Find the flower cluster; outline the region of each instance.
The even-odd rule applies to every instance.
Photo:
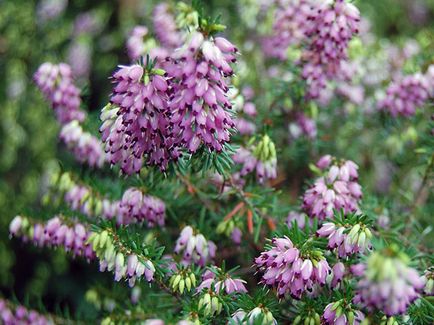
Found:
[[[174,143],[174,139],[169,133],[169,113],[168,109],[169,93],[169,87],[167,79],[163,77],[164,71],[153,68],[149,61],[146,67],[140,65],[122,66],[114,73],[113,78],[115,85],[109,104],[102,110],[101,117],[103,123],[100,129],[108,158],[112,164],[120,163],[122,171],[128,175],[141,170],[143,163],[143,157],[146,156],[146,164],[160,167],[160,169],[165,170],[170,160],[176,160],[180,154]]]
[[[50,177],[50,190],[46,197],[47,202],[53,199],[59,199],[64,201],[69,207],[71,209],[75,211],[79,211],[87,216],[92,217],[100,216],[106,219],[111,219],[119,215],[119,201],[112,201],[107,198],[102,197],[91,188],[74,180],[69,172],[61,173],[58,171],[52,173]]]
[[[338,162],[328,155],[321,158],[317,163],[317,167],[324,171],[325,175],[317,179],[313,185],[304,194],[302,207],[311,218],[317,218],[320,220],[333,217],[333,209],[338,210],[343,209],[345,213],[353,212],[357,210],[358,206],[358,202],[362,196],[361,186],[357,183],[358,177],[358,166],[350,160]]]
[[[73,41],[69,47],[68,52],[68,57],[67,62],[71,67],[74,77],[79,79],[82,78],[88,78],[90,73],[92,56],[92,51],[91,44],[88,39],[84,38],[78,38]]]
[[[50,178],[50,191],[47,195],[47,199],[50,200],[50,195],[64,200],[71,209],[82,213],[90,217],[102,217],[106,219],[111,219],[115,218],[118,224],[142,223],[146,222],[149,227],[153,227],[157,225],[163,226],[165,218],[165,206],[164,202],[157,198],[150,195],[144,195],[141,190],[132,187],[125,191],[120,201],[116,200],[111,200],[105,197],[101,197],[101,195],[88,186],[77,182],[73,178],[70,173],[66,172],[65,173],[53,172]]]
[[[308,312],[306,312],[302,314],[299,314],[298,316],[294,318],[293,325],[308,324],[313,324],[317,325],[321,324],[321,318],[319,314],[315,310],[311,310]]]
[[[83,121],[86,115],[80,108],[81,101],[79,89],[73,84],[72,73],[70,66],[64,63],[61,63],[57,65],[46,62],[39,67],[34,76],[35,82],[44,95],[51,104],[59,123],[64,124],[74,120]]]
[[[94,253],[91,246],[87,243],[90,233],[82,223],[65,223],[61,217],[57,216],[52,218],[45,223],[31,222],[28,218],[21,216],[16,216],[11,222],[9,227],[10,235],[20,237],[25,241],[29,240],[34,242],[34,244],[42,247],[45,246],[61,247],[67,252],[71,251],[74,256],[81,256],[89,260],[94,259]]]
[[[277,325],[277,322],[273,316],[273,315],[269,309],[263,306],[258,306],[251,310],[252,311],[247,312],[241,309],[238,310],[233,314],[231,319],[237,324],[247,325],[254,324],[258,324],[259,321],[263,325]]]
[[[226,294],[230,294],[236,292],[247,292],[245,285],[246,281],[239,279],[232,279],[229,274],[224,274],[217,276],[213,271],[207,270],[202,276],[202,280],[201,284],[196,288],[197,292],[201,292],[204,288],[209,289],[213,288],[218,295],[222,291],[226,292]],[[215,271],[220,271],[219,269]]]
[[[153,24],[155,33],[162,46],[168,49],[173,49],[178,48],[181,44],[182,40],[182,36],[179,32],[173,14],[171,13],[171,9],[168,3],[163,2],[155,6],[153,13]]]
[[[276,286],[278,297],[284,297],[288,292],[294,299],[300,299],[302,295],[306,290],[312,292],[316,284],[323,285],[326,283],[326,277],[331,271],[329,265],[319,250],[313,250],[303,253],[296,247],[288,237],[272,238],[272,245],[270,249],[261,253],[261,255],[255,259],[255,263],[259,270],[264,272],[261,282],[271,286]]]
[[[171,276],[169,283],[170,288],[175,292],[179,291],[180,295],[184,293],[184,290],[188,292],[189,291],[196,286],[196,278],[195,274],[188,269],[181,269]]]
[[[240,147],[233,157],[234,162],[238,164],[242,164],[240,175],[244,176],[254,171],[256,172],[256,176],[259,183],[264,183],[265,180],[277,178],[277,159],[275,145],[268,135],[264,135],[260,141],[255,145],[251,146],[251,151]]]
[[[68,5],[68,0],[43,0],[39,2],[38,1],[36,16],[37,14],[38,20],[42,23],[46,23],[46,22],[54,19],[62,15],[66,9]]]
[[[100,262],[100,271],[114,271],[115,275],[115,281],[119,281],[123,278],[128,279],[129,286],[133,287],[137,279],[140,279],[144,276],[147,281],[150,282],[154,279],[155,268],[153,263],[146,257],[132,252],[127,249],[119,242],[114,240],[112,231],[104,230],[101,232],[92,232],[89,237],[88,242],[92,247],[96,254],[96,255]]]
[[[119,211],[118,224],[126,224],[134,222],[143,223],[141,222],[146,222],[149,227],[153,227],[157,225],[162,226],[164,225],[165,215],[165,206],[164,202],[157,198],[149,195],[145,195],[142,191],[136,188],[130,188],[125,191],[119,204]]]
[[[176,246],[174,250],[177,255],[183,252],[183,257],[182,261],[183,265],[196,264],[200,266],[204,266],[209,260],[215,257],[216,246],[213,242],[206,239],[202,234],[198,233],[194,234],[193,228],[189,226],[185,226],[182,230],[178,239],[177,238]]]
[[[237,226],[233,218],[228,219],[230,220],[224,220],[220,222],[217,226],[216,231],[217,234],[223,234],[232,239],[233,242],[237,245],[241,244],[242,233],[241,229]]]
[[[25,307],[21,305],[17,306],[14,306],[4,299],[0,298],[0,319],[2,324],[7,325],[14,325],[18,324],[23,325],[51,325],[55,322],[49,317],[41,314],[33,310],[29,310]]]
[[[355,225],[341,224],[337,222],[328,222],[323,224],[321,228],[317,232],[318,236],[328,238],[328,249],[337,249],[339,257],[345,257],[352,254],[364,252],[366,248],[370,246],[370,239],[372,236],[370,229],[361,223],[356,223]]]
[[[220,314],[222,310],[223,306],[223,305],[219,298],[217,294],[211,291],[205,291],[199,300],[198,304],[198,308],[201,309],[203,308],[203,312],[205,316],[211,316]]]
[[[167,73],[172,79],[172,92],[168,106],[171,113],[170,122],[172,126],[171,132],[180,144],[186,147],[190,153],[195,153],[202,143],[210,149],[219,152],[223,150],[223,145],[229,141],[231,130],[235,125],[230,112],[231,104],[227,95],[230,88],[225,79],[233,74],[230,64],[236,60],[237,48],[223,37],[205,37],[201,32],[192,32],[186,45],[175,51],[171,58],[165,66]]]
[[[318,98],[321,90],[325,88],[328,80],[334,79],[340,69],[341,62],[347,59],[347,50],[349,42],[354,34],[358,33],[359,28],[360,14],[358,10],[354,5],[343,0],[328,0],[319,2],[314,6],[308,18],[312,22],[307,26],[306,33],[309,43],[302,55],[302,59],[304,63],[302,76],[307,80],[309,86],[308,93],[308,97],[313,98]]]
[[[392,82],[386,90],[386,97],[378,103],[379,108],[387,111],[394,116],[401,115],[407,117],[414,115],[416,111],[416,109],[422,107],[426,102],[429,97],[430,91],[430,86],[426,77],[419,73],[403,77],[402,80]]]
[[[302,137],[300,136],[304,136],[310,139],[312,139],[316,137],[317,133],[316,121],[308,117],[304,114],[303,113],[299,113],[296,118],[295,121],[289,124],[289,131],[292,138],[296,139]]]
[[[332,288],[336,288],[342,281],[345,275],[345,265],[341,262],[337,262],[332,268],[332,278],[331,283],[330,283]]]
[[[101,167],[106,159],[105,153],[103,149],[101,141],[89,133],[84,131],[77,120],[73,120],[63,126],[59,135],[60,139],[64,142],[67,147],[74,155],[77,160],[82,163],[86,163],[92,167]]]
[[[297,223],[297,227],[301,229],[304,229],[306,225],[306,218],[307,218],[306,214],[294,211],[290,211],[286,219],[286,224],[290,229],[293,225],[294,221]],[[312,221],[310,218],[308,221],[308,225],[311,226],[312,222]]]
[[[133,28],[129,35],[126,46],[127,47],[128,57],[132,60],[136,60],[140,58],[145,52],[144,47],[144,38],[148,33],[148,28],[145,26],[138,25]]]
[[[409,305],[419,297],[424,288],[424,279],[420,277],[416,270],[408,266],[409,258],[403,253],[398,251],[397,247],[393,246],[385,249],[381,252],[374,252],[368,259],[366,265],[366,270],[357,285],[357,293],[354,299],[354,303],[359,303],[369,310],[378,309],[388,316],[391,316],[405,313]]]
[[[118,223],[122,223],[119,217],[119,201],[112,201],[106,198],[94,197],[95,193],[91,192],[91,189],[87,187],[82,185],[77,184],[70,187],[71,188],[65,192],[64,200],[69,206],[72,210],[76,210],[86,215],[91,217],[100,216],[106,219],[113,219],[116,215]]]
[[[331,325],[337,324],[342,325],[357,325],[361,324],[365,317],[363,313],[358,310],[354,310],[351,308],[351,304],[346,305],[343,299],[335,302],[329,303],[326,307],[322,316],[322,324]]]
[[[225,78],[233,74],[230,64],[235,61],[236,47],[222,37],[206,37],[200,32],[192,32],[186,45],[174,51],[172,55],[163,60],[158,57],[151,61],[147,58],[146,66],[140,65],[122,66],[114,73],[113,78],[115,84],[109,104],[102,110],[101,117],[103,123],[100,129],[107,154],[112,164],[120,164],[123,172],[129,174],[140,171],[143,165],[157,166],[164,171],[170,161],[176,161],[181,155],[181,151],[184,147],[191,153],[195,153],[203,143],[212,150],[221,151],[225,143],[229,141],[231,129],[235,126],[229,111],[231,104],[227,95],[229,88]],[[165,12],[167,5],[163,3],[156,10]],[[146,32],[142,28],[136,32],[142,35]],[[159,15],[154,16],[159,22]],[[167,31],[161,34],[168,36]],[[181,40],[177,35],[176,40]]]
[[[311,22],[309,19],[312,5],[309,0],[275,0],[276,6],[273,27],[273,35],[264,39],[262,46],[264,52],[267,56],[279,58],[281,60],[287,59],[287,50],[290,45],[298,45],[305,37],[306,30]]]

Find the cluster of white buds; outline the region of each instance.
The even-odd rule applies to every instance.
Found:
[[[179,291],[183,295],[184,291],[189,292],[193,288],[196,286],[196,279],[195,274],[188,269],[182,269],[176,273],[172,275],[169,281],[170,288],[174,291],[173,292]]]
[[[277,323],[273,315],[269,309],[263,306],[257,306],[249,312],[247,312],[241,309],[237,310],[232,316],[232,321],[236,324],[249,325],[253,324],[266,325],[276,325]]]
[[[155,273],[155,268],[152,262],[144,256],[131,252],[119,242],[114,240],[113,235],[110,230],[104,230],[100,233],[96,232],[91,233],[88,241],[91,245],[97,256],[100,261],[100,271],[114,271],[115,275],[115,281],[119,281],[123,278],[128,279],[130,288],[134,286],[136,279],[141,279],[143,275],[149,283],[152,281]]]
[[[220,314],[222,310],[222,304],[217,294],[210,290],[208,291],[203,293],[203,294],[199,300],[198,307],[199,309],[203,308],[203,312],[205,316],[211,316]]]

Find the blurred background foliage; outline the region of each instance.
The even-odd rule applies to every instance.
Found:
[[[30,211],[43,211],[39,204],[40,178],[49,162],[63,156],[62,148],[57,143],[58,126],[50,109],[32,82],[32,76],[39,65],[46,61],[59,62],[72,60],[71,50],[91,51],[90,71],[77,80],[83,91],[83,104],[90,112],[88,130],[97,134],[98,112],[106,101],[110,85],[108,77],[117,65],[128,62],[125,47],[126,36],[133,26],[140,24],[151,26],[152,8],[160,1],[138,0],[51,0],[61,8],[49,8],[50,1],[20,0],[1,0],[0,8],[0,147],[0,292],[7,297],[17,296],[20,301],[41,299],[50,311],[58,307],[86,313],[94,311],[83,298],[88,287],[96,282],[96,268],[86,267],[83,262],[73,260],[60,251],[42,250],[8,239],[8,223],[18,213],[31,215]],[[356,160],[361,166],[363,185],[367,192],[379,195],[379,201],[386,192],[378,187],[378,177],[389,177],[405,181],[410,191],[415,185],[411,183],[415,173],[423,174],[427,156],[413,154],[415,146],[433,146],[431,135],[418,132],[419,128],[430,129],[425,120],[395,122],[377,115],[373,124],[384,126],[384,146],[372,148],[372,134],[357,112],[357,106],[346,111],[352,114],[351,123],[343,123],[338,119],[326,128],[320,129],[318,149],[322,152],[345,153],[345,158]],[[421,53],[425,55],[434,53],[434,0],[361,0],[356,2],[363,16],[369,19],[373,33],[378,37],[403,44],[408,38],[415,38],[422,47]],[[235,44],[243,43],[249,23],[249,16],[258,14],[252,4],[260,0],[208,0],[204,2],[208,12],[221,14],[222,23],[227,24]],[[286,147],[280,156],[291,157],[287,167],[293,174],[309,175],[308,164],[312,162],[306,144],[297,143]],[[89,33],[77,33],[74,23],[84,15],[91,16],[94,24]],[[390,194],[401,196],[406,200],[416,200],[413,196],[401,188],[393,189],[394,179],[385,179],[391,183]],[[394,164],[401,166],[399,173],[390,173],[390,156]],[[99,273],[98,279],[104,278],[108,287],[116,287],[107,275]],[[410,71],[419,69],[417,58],[406,68]],[[279,187],[291,193],[294,185],[284,183]],[[429,223],[429,213],[422,213],[419,222]],[[432,203],[426,207],[433,211],[433,200],[423,199]],[[410,170],[415,164],[422,166],[417,171]],[[348,139],[357,139],[357,145],[350,144]],[[422,62],[429,62],[433,58],[423,58]],[[61,12],[50,16],[54,9]],[[355,51],[364,51],[362,45]],[[290,173],[284,179],[292,179]],[[240,19],[245,23],[242,30]],[[283,92],[288,90],[283,83]],[[427,196],[433,193],[418,193]],[[256,75],[261,71],[251,71]]]

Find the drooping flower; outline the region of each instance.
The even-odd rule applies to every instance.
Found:
[[[416,74],[403,77],[401,80],[392,82],[386,90],[386,97],[378,103],[380,109],[386,110],[395,117],[399,115],[407,117],[414,115],[417,108],[421,108],[425,104],[429,97],[430,87],[429,83],[425,76],[417,72]]]
[[[155,7],[153,13],[153,20],[154,30],[157,37],[160,42],[165,48],[170,49],[174,49],[179,47],[182,43],[183,39],[181,34],[178,30],[176,22],[170,7],[168,3],[162,2]]]
[[[130,250],[127,251],[121,242],[115,242],[111,234],[107,229],[100,232],[92,232],[87,241],[91,246],[100,262],[100,272],[113,271],[115,281],[120,281],[122,278],[128,280],[129,286],[134,287],[136,280],[140,279],[143,277],[149,282],[153,281],[154,277],[155,269],[154,265],[151,260],[143,256],[130,251]]]
[[[235,121],[235,127],[240,134],[243,135],[252,135],[255,133],[256,129],[256,125],[246,119],[242,118],[237,118]]]
[[[306,225],[306,214],[294,211],[290,211],[286,219],[286,224],[290,229],[293,225],[294,221],[296,221],[297,225],[300,229],[304,229]],[[308,222],[309,226],[312,223],[310,219],[309,218]]]
[[[331,325],[357,325],[361,324],[365,317],[361,311],[353,309],[351,304],[346,304],[343,299],[338,301],[330,303],[327,305],[322,316],[322,324]]]
[[[247,312],[242,309],[237,310],[232,316],[231,320],[237,324],[248,325],[257,324],[260,320],[262,325],[277,325],[277,322],[274,317],[270,310],[264,306],[258,306],[251,310],[252,311]]]
[[[289,46],[298,44],[305,39],[305,35],[308,25],[312,23],[309,19],[311,12],[312,1],[306,0],[275,0],[276,6],[273,23],[273,32],[271,36],[267,36],[263,41],[262,46],[265,55],[283,60],[287,59],[287,51]]]
[[[83,12],[77,15],[75,19],[74,18],[73,36],[76,37],[87,34],[94,35],[101,31],[101,29],[103,26],[101,19],[92,11],[86,11],[88,12]]]
[[[86,115],[80,108],[81,101],[79,89],[74,85],[72,77],[72,71],[69,65],[62,63],[57,65],[47,62],[40,66],[34,75],[35,82],[48,101],[50,102],[58,120],[62,125],[73,120],[83,121]]]
[[[73,74],[74,78],[88,78],[90,72],[92,61],[92,50],[91,43],[87,39],[76,38],[71,44],[68,50],[68,63],[71,67]]]
[[[204,310],[203,312],[205,316],[212,316],[220,314],[222,310],[223,306],[218,295],[210,290],[204,292],[199,300],[198,304],[198,308]]]
[[[183,294],[185,290],[187,292],[191,290],[196,286],[196,278],[194,273],[188,268],[181,268],[180,270],[176,270],[174,274],[170,277],[169,284],[173,292],[175,292],[179,291],[180,294]]]
[[[101,141],[89,133],[84,131],[77,120],[73,120],[63,126],[60,132],[59,137],[65,144],[79,162],[87,164],[92,167],[100,167],[104,164],[106,157]]]
[[[59,171],[52,171],[50,177],[49,190],[44,200],[53,200],[55,201],[59,199],[63,200],[71,210],[78,211],[89,217],[102,217],[106,219],[111,219],[118,215],[119,205],[119,201],[115,200],[111,200],[94,191],[92,188],[75,180],[73,176],[68,172],[62,173]]]
[[[145,53],[144,48],[144,42],[143,38],[148,34],[148,28],[145,26],[138,25],[133,28],[128,37],[126,46],[127,46],[128,55],[131,60],[136,60]]]
[[[21,238],[26,241],[33,241],[35,245],[42,247],[47,246],[61,247],[67,252],[71,251],[74,256],[81,256],[89,260],[93,259],[95,256],[90,245],[87,242],[90,232],[84,225],[78,222],[74,223],[69,222],[65,223],[61,217],[57,216],[50,219],[45,223],[34,222],[23,216],[16,216],[12,221],[10,225],[10,231],[11,235]]]
[[[289,131],[292,138],[296,139],[302,137],[300,136],[304,136],[307,138],[312,139],[316,137],[317,133],[316,121],[308,117],[305,114],[301,113],[299,114],[298,114],[295,121],[289,124]]]
[[[352,4],[344,0],[329,0],[317,2],[313,7],[308,19],[312,22],[307,25],[306,34],[308,41],[308,45],[302,54],[303,68],[302,76],[308,82],[308,98],[318,98],[321,92],[326,86],[327,80],[333,80],[339,73],[341,62],[347,59],[347,50],[349,42],[354,34],[358,33],[359,28],[360,14],[358,9]]]
[[[347,223],[343,224],[337,221],[338,222],[328,222],[323,224],[321,228],[317,232],[318,236],[328,238],[328,248],[337,250],[339,257],[344,257],[356,253],[363,253],[370,245],[370,239],[372,236],[371,230],[362,223],[357,223],[351,226]]]
[[[185,265],[196,264],[200,266],[204,266],[207,262],[215,257],[215,252],[216,248],[214,243],[206,239],[202,234],[198,233],[195,234],[193,228],[189,226],[185,226],[182,230],[178,239],[177,238],[176,246],[174,250],[177,255],[183,252],[183,256],[182,263]]]
[[[34,310],[30,310],[25,307],[21,305],[16,305],[7,300],[0,298],[0,320],[2,324],[7,325],[14,325],[18,324],[23,325],[28,325],[32,324],[41,325],[53,325],[54,323],[50,316],[41,314]]]
[[[264,135],[256,145],[253,145],[248,149],[240,147],[233,157],[234,163],[242,164],[242,168],[239,175],[244,176],[255,171],[258,182],[262,184],[265,180],[277,178],[277,159],[275,145],[268,135]]]
[[[382,251],[376,251],[369,257],[366,263],[366,270],[359,281],[357,287],[357,293],[353,301],[360,304],[371,311],[375,309],[379,310],[388,316],[391,316],[405,313],[409,305],[419,297],[424,288],[425,283],[423,277],[420,277],[416,270],[408,266],[409,260],[408,256],[401,252],[394,246],[386,248]]]
[[[117,218],[118,224],[127,224],[133,222],[137,222],[139,223],[146,222],[149,228],[157,225],[162,226],[164,225],[165,217],[165,205],[163,201],[153,196],[143,194],[143,192],[136,188],[130,188],[124,192],[123,196],[119,204],[119,212]]]
[[[196,291],[201,292],[204,288],[210,289],[213,287],[216,293],[220,294],[223,289],[226,294],[230,294],[236,292],[247,292],[245,285],[246,281],[237,278],[233,279],[229,274],[220,274],[216,275],[213,271],[207,270],[202,277],[202,283],[197,287]]]
[[[105,144],[105,149],[112,164],[120,164],[122,172],[128,174],[141,171],[143,164],[157,166],[162,170],[166,170],[169,160],[176,160],[180,154],[174,143],[174,139],[169,135],[169,122],[168,118],[170,114],[167,103],[169,99],[169,86],[166,78],[161,75],[165,72],[157,68],[155,70],[149,62],[145,68],[140,65],[122,66],[113,75],[115,85],[111,99],[111,103],[102,110],[101,117],[103,123],[100,129],[102,133],[102,139]]]
[[[301,253],[299,249],[293,245],[292,241],[286,236],[281,238],[273,238],[271,248],[264,252],[262,252],[260,256],[255,259],[255,264],[263,274],[261,282],[267,285],[276,287],[278,296],[283,298],[286,294],[290,294],[294,299],[300,299],[303,293],[313,290],[315,285],[324,285],[326,282],[326,277],[331,271],[326,259],[322,255],[320,251],[315,250],[308,254]]]
[[[332,276],[331,287],[335,289],[342,280],[344,278],[345,272],[345,267],[343,263],[342,262],[338,262],[333,266],[332,271]]]
[[[169,54],[168,49],[158,46],[154,38],[150,37],[148,33],[148,29],[146,26],[138,25],[131,30],[128,36],[127,40],[126,45],[128,56],[132,62],[140,59],[140,57],[145,56],[148,52],[151,59],[157,58],[162,59],[166,58]]]
[[[68,0],[43,0],[39,2],[38,2],[36,14],[40,23],[45,23],[58,17],[61,16],[66,9],[68,4]]]
[[[343,209],[345,213],[353,212],[357,210],[358,206],[358,202],[362,196],[361,186],[357,182],[358,178],[357,165],[350,160],[338,162],[330,156],[325,156],[318,161],[317,165],[323,166],[322,170],[325,172],[325,176],[319,177],[311,187],[304,194],[302,207],[311,218],[317,218],[321,221],[327,218],[333,218],[333,209],[338,210]]]
[[[185,46],[176,51],[164,66],[173,83],[172,92],[168,106],[171,113],[170,123],[172,127],[171,131],[173,135],[182,146],[187,148],[190,153],[195,153],[202,144],[212,150],[219,152],[223,150],[223,145],[230,140],[231,130],[235,125],[230,111],[231,104],[228,98],[229,85],[226,79],[234,73],[230,65],[236,59],[237,48],[223,37],[205,37],[201,32],[192,32]]]

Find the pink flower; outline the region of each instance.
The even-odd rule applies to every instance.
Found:
[[[169,97],[169,87],[167,78],[159,75],[156,70],[145,68],[139,65],[123,66],[113,75],[115,85],[111,99],[111,103],[102,110],[101,117],[103,123],[100,129],[107,154],[112,164],[120,164],[122,171],[126,174],[138,173],[144,164],[157,166],[162,170],[166,169],[169,161],[178,159],[180,155],[178,148],[174,144],[174,139],[169,133],[169,109],[168,105]]]
[[[196,264],[200,266],[204,266],[211,260],[215,257],[216,249],[216,245],[211,241],[206,239],[203,235],[199,233],[195,234],[193,230],[190,226],[185,226],[181,232],[174,249],[175,253],[179,254],[183,252],[183,256],[182,263],[185,265]]]
[[[378,103],[380,109],[386,110],[394,116],[401,115],[407,117],[414,115],[416,111],[416,109],[422,107],[427,101],[429,97],[430,85],[427,78],[419,73],[403,77],[401,80],[393,82],[390,84],[386,91],[386,97]]]
[[[119,205],[119,212],[117,218],[118,224],[126,224],[134,222],[140,223],[145,221],[149,227],[153,227],[157,225],[162,226],[164,225],[165,217],[165,206],[164,202],[157,198],[149,195],[145,195],[138,189],[134,188],[130,188],[125,191]]]
[[[302,207],[311,218],[317,218],[321,221],[327,218],[333,218],[333,210],[337,210],[344,209],[345,213],[353,212],[357,210],[358,206],[358,202],[362,196],[361,186],[357,183],[358,175],[357,171],[358,167],[353,161],[344,161],[338,164],[336,162],[332,165],[328,162],[329,158],[322,157],[317,165],[325,168],[325,175],[317,179],[313,185],[304,194]]]
[[[169,4],[163,2],[154,7],[153,18],[153,23],[155,32],[158,39],[163,46],[169,49],[174,49],[179,47],[182,43],[182,36],[177,29],[175,19],[171,11]]]
[[[81,101],[79,89],[73,84],[72,73],[70,66],[64,63],[57,65],[46,62],[40,66],[34,75],[35,82],[48,101],[50,102],[58,120],[62,125],[73,120],[83,121],[86,115],[80,108]]]
[[[231,130],[235,125],[230,110],[232,106],[228,98],[229,85],[226,78],[233,74],[230,64],[236,60],[236,48],[226,40],[219,38],[214,38],[205,39],[200,32],[193,32],[185,46],[177,50],[164,67],[171,78],[173,87],[168,106],[171,113],[170,122],[172,126],[171,132],[178,144],[187,148],[190,153],[196,152],[202,144],[210,149],[219,152],[223,149],[224,144],[230,140]]]
[[[218,295],[222,289],[227,293],[225,294],[230,294],[236,292],[247,292],[245,285],[246,281],[239,279],[232,279],[227,273],[221,277],[216,278],[216,274],[208,270],[204,274],[202,279],[203,279],[202,283],[197,287],[196,291],[201,292],[205,288],[209,289],[214,286],[215,291]]]
[[[390,251],[396,251],[394,247],[388,248],[387,255],[384,255],[380,252],[373,253],[368,259],[366,263],[366,269],[358,283],[357,288],[357,293],[353,301],[365,307],[370,311],[376,309],[381,311],[388,316],[403,314],[407,311],[408,306],[415,300],[420,297],[420,293],[423,291],[425,283],[423,277],[420,277],[417,271],[407,265],[408,261],[408,257],[402,254],[398,255],[393,255]]]
[[[347,59],[347,50],[349,42],[354,34],[358,33],[359,27],[360,15],[358,10],[354,5],[343,0],[338,0],[334,1],[323,1],[313,6],[308,18],[312,23],[307,25],[306,31],[306,35],[309,39],[307,48],[302,55],[302,61],[304,62],[302,75],[308,84],[308,98],[318,98],[321,92],[326,86],[326,82],[335,78],[339,73],[341,63]]]
[[[327,261],[321,256],[313,262],[310,258],[305,257],[300,253],[299,249],[295,247],[289,238],[284,237],[282,238],[273,238],[271,249],[261,253],[261,255],[255,259],[255,263],[258,268],[263,274],[261,282],[267,285],[276,287],[278,296],[282,297],[289,293],[294,299],[300,299],[304,292],[313,290],[315,285],[324,285],[326,282],[326,277],[331,271]]]
[[[87,164],[92,167],[102,167],[105,161],[106,157],[105,153],[103,149],[103,145],[101,141],[87,132],[83,131],[77,120],[73,120],[63,126],[60,132],[59,137],[65,144],[79,162]]]

